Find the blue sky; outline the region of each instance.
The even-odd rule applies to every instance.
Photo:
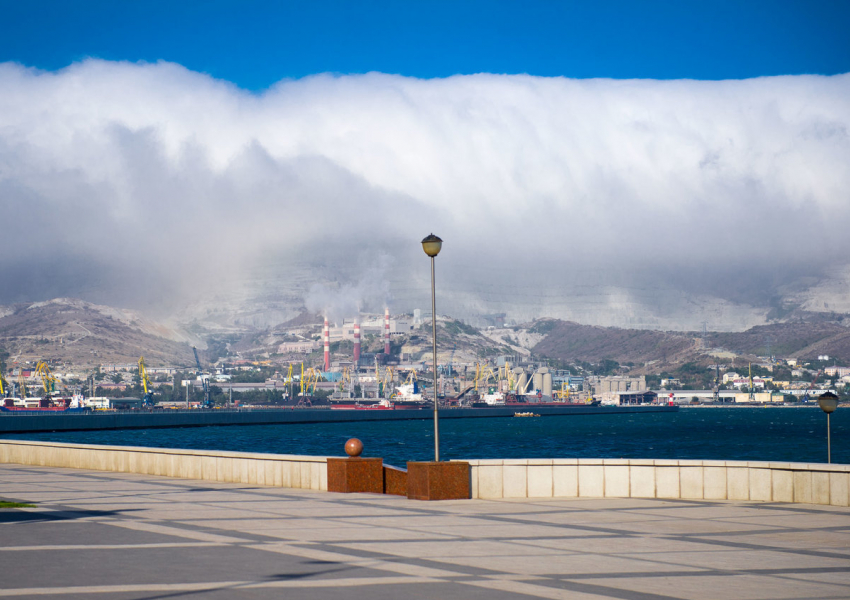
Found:
[[[836,74],[850,71],[850,1],[644,1],[553,2],[459,1],[349,2],[330,1],[292,2],[226,1],[0,0],[0,59],[53,71],[90,56],[111,60],[172,61],[250,89],[262,89],[283,78],[298,78],[320,72],[357,73],[376,71],[426,78],[483,72],[576,77],[733,79],[782,74]]]

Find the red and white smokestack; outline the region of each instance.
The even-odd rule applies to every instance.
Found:
[[[385,343],[384,354],[388,356],[390,355],[390,317],[389,308],[385,308],[384,323],[384,333]]]
[[[330,369],[330,353],[329,330],[329,323],[327,317],[324,320],[323,336],[324,346],[324,369],[327,373]]]
[[[353,358],[355,366],[359,366],[360,355],[361,351],[361,337],[360,328],[359,317],[354,320],[354,343]]]

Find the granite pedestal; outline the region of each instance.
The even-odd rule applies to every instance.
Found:
[[[352,457],[348,458],[327,458],[328,492],[355,493],[375,493],[380,494],[384,493],[384,485],[383,462],[382,458],[373,458]]]
[[[408,482],[407,495],[408,499],[429,500],[470,499],[470,468],[468,462],[431,462],[408,462]]]

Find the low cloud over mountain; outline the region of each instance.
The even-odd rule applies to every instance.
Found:
[[[592,323],[668,327],[708,321],[716,328],[741,328],[759,322],[784,298],[800,298],[848,264],[845,238],[850,222],[850,75],[774,77],[739,81],[578,80],[485,74],[425,80],[376,73],[352,76],[322,75],[280,83],[258,95],[171,63],[137,64],[87,60],[57,72],[42,72],[11,63],[0,64],[0,196],[3,213],[0,304],[69,296],[165,314],[219,300],[232,308],[286,297],[287,306],[332,296],[331,289],[370,291],[353,305],[391,303],[396,310],[428,306],[428,268],[417,242],[432,230],[447,241],[438,262],[441,311],[463,316],[501,312],[518,319],[548,315]],[[384,279],[361,284],[378,271]]]

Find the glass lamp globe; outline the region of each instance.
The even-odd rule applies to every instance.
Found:
[[[422,240],[422,244],[424,252],[430,257],[436,257],[439,253],[441,249],[442,243],[441,238],[437,237],[433,233],[428,236]]]

